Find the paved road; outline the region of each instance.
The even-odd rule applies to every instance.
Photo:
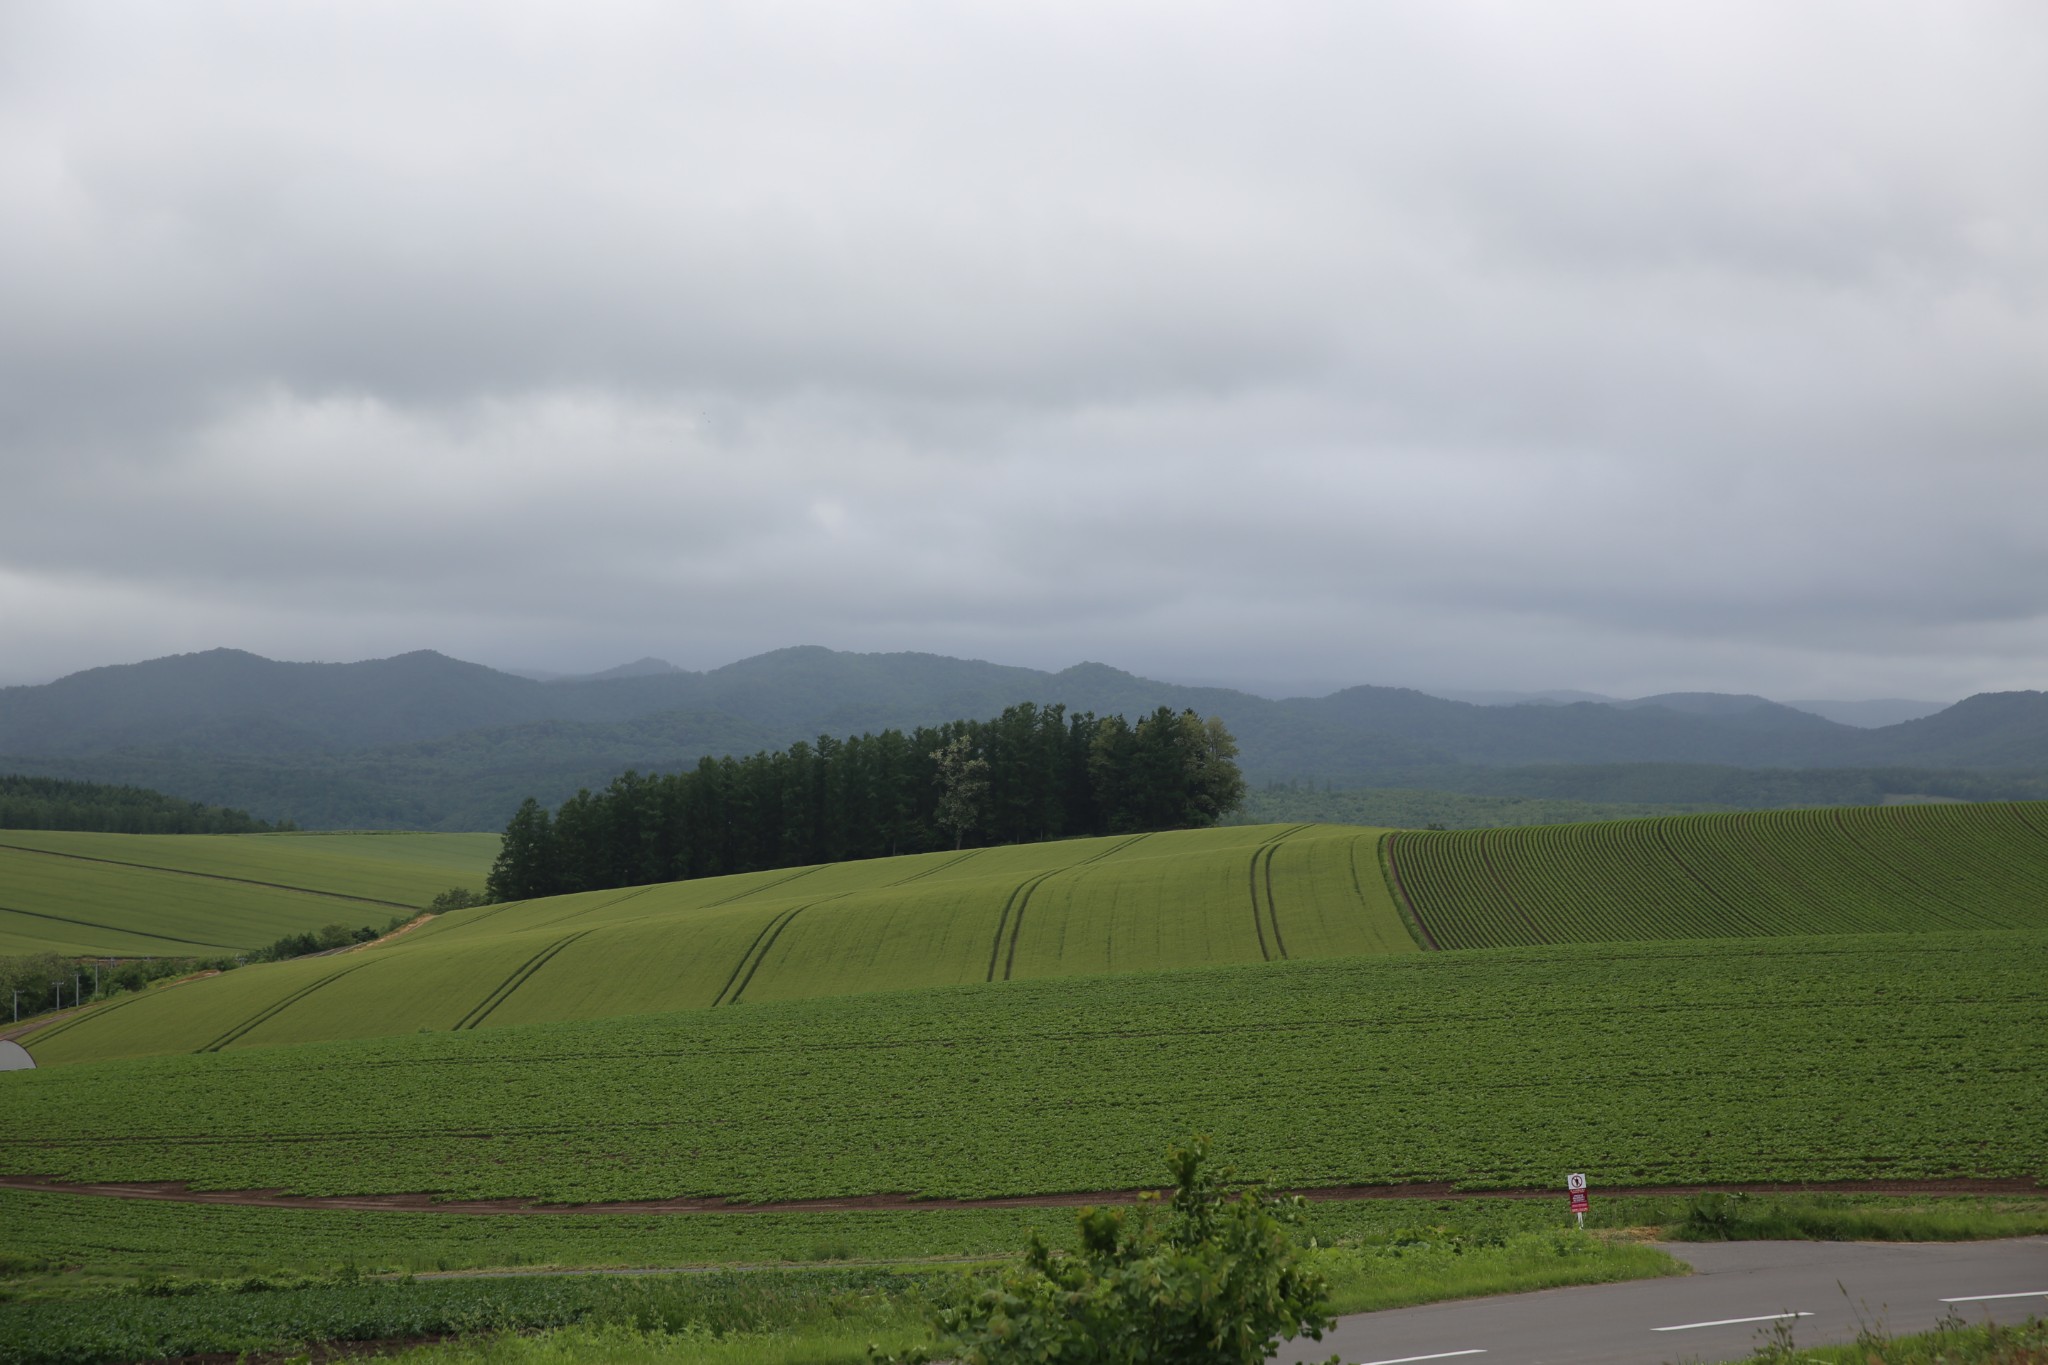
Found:
[[[1952,1307],[1971,1320],[2015,1321],[2048,1312],[2048,1237],[1938,1244],[1751,1242],[1675,1245],[1665,1248],[1695,1267],[1693,1276],[1536,1292],[1349,1316],[1317,1342],[1290,1343],[1274,1359],[1284,1363],[1323,1360],[1336,1351],[1347,1365],[1389,1365],[1396,1361],[1450,1365],[1659,1365],[1740,1360],[1752,1352],[1777,1315],[1802,1314],[1788,1320],[1801,1346],[1854,1339],[1859,1313],[1895,1334],[1927,1330]]]

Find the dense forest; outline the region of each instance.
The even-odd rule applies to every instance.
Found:
[[[1137,721],[1026,703],[1006,708],[997,718],[818,740],[738,759],[705,757],[691,770],[653,777],[628,771],[599,792],[581,791],[551,813],[530,797],[513,817],[488,885],[492,898],[505,900],[905,853],[1214,824],[1238,804],[1244,792],[1233,739],[1219,720],[1164,707]]]
[[[32,776],[0,775],[0,829],[43,830],[162,834],[267,832],[291,827],[289,821],[280,826],[254,818],[244,811],[189,802],[148,789]]]

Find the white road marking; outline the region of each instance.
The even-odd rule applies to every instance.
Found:
[[[2032,1297],[2048,1297],[2048,1290],[2032,1291],[1957,1297],[1940,1299],[1939,1302],[1952,1303],[1975,1302]]]
[[[1664,1332],[1730,1325],[1775,1321],[1813,1316],[1813,1313],[1801,1311],[1731,1319],[1707,1321],[1652,1328],[1653,1331]]]
[[[1470,1349],[1390,1359],[1371,1362],[1359,1362],[1358,1365],[1407,1365],[1411,1362],[1427,1361],[1486,1353],[1485,1349],[1476,1348]]]

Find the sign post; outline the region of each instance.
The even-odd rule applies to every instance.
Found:
[[[1567,1187],[1570,1203],[1570,1211],[1575,1215],[1578,1228],[1583,1228],[1585,1215],[1589,1207],[1586,1176],[1582,1173],[1574,1173],[1567,1176]]]

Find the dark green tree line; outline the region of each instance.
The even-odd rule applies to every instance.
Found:
[[[247,812],[183,800],[144,788],[20,775],[0,775],[0,829],[51,830],[127,833],[250,833],[292,828],[289,821],[276,825],[251,817]]]
[[[693,769],[664,775],[620,774],[602,792],[580,791],[552,813],[529,797],[510,821],[487,887],[492,898],[504,900],[906,853],[1211,825],[1244,797],[1234,741],[1219,721],[1163,707],[1136,722],[1026,703],[992,719],[805,742],[743,758],[703,758]]]

